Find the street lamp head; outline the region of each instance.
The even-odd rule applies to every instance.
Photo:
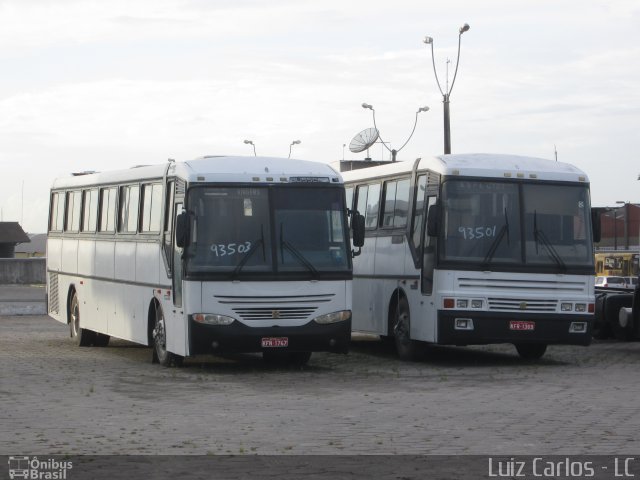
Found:
[[[418,113],[422,112],[426,112],[429,111],[429,107],[428,106],[424,106],[420,108],[419,108],[417,112]]]
[[[244,143],[245,144],[253,145],[253,142],[250,140],[246,140],[245,138]]]
[[[367,109],[373,110],[373,106],[369,104],[365,103],[363,103],[362,106],[362,108]]]
[[[290,144],[293,145],[297,145],[301,143],[301,141],[299,140],[295,140]]]
[[[469,30],[470,28],[469,24],[465,23],[462,27],[460,27],[459,31],[460,35],[465,32]]]
[[[429,36],[425,36],[423,40],[423,43],[428,44],[432,44],[433,42],[433,38]]]

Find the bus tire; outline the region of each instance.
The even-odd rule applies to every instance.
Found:
[[[595,301],[595,310],[594,321],[592,329],[592,336],[597,339],[601,340],[609,338],[612,335],[611,326],[607,321],[605,314],[605,308],[606,294],[597,294]]]
[[[514,345],[520,357],[525,360],[532,361],[539,360],[545,353],[547,348],[547,344],[531,343],[520,343]]]
[[[628,341],[633,339],[634,335],[634,328],[633,321],[628,322],[624,325],[620,323],[620,310],[624,307],[631,307],[632,301],[632,296],[627,294],[621,294],[619,295],[612,295],[607,298],[605,304],[605,318],[611,326],[612,331],[615,338],[622,341]]]
[[[395,342],[396,350],[398,356],[401,360],[408,361],[416,360],[419,358],[420,348],[420,343],[410,338],[410,311],[408,302],[405,297],[401,297],[393,314],[393,326],[392,330]]]
[[[109,343],[110,339],[110,336],[105,334],[97,333],[95,335],[94,343],[93,341],[94,346],[99,347],[107,347]]]
[[[155,306],[155,321],[152,333],[154,353],[154,361],[165,367],[171,367],[173,366],[180,367],[183,361],[183,357],[168,351],[166,347],[166,340],[167,336],[166,331],[166,324],[161,306],[156,303]]]
[[[80,310],[78,296],[74,289],[69,306],[69,317],[70,335],[75,341],[77,345],[82,347],[91,346],[95,340],[96,332],[80,327]]]

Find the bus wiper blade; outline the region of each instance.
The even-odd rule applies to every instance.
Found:
[[[549,257],[554,260],[557,264],[562,270],[566,270],[566,266],[564,262],[554,247],[548,239],[543,231],[538,229],[537,224],[537,211],[534,211],[534,238],[536,250],[536,254],[538,254],[538,241],[539,239],[545,248],[546,246],[546,251]]]
[[[315,275],[318,276],[318,271],[309,260],[305,258],[299,250],[283,238],[283,226],[284,225],[280,224],[280,235],[281,255],[284,261],[284,256],[282,251],[282,247],[284,247],[291,252],[294,257],[304,266]]]
[[[500,244],[505,236],[506,234],[507,240],[507,244],[510,245],[509,226],[506,208],[505,207],[504,213],[505,223],[500,230],[498,234],[492,243],[489,250],[486,255],[482,263],[483,268],[486,268],[489,264],[494,256],[497,249]]]
[[[265,254],[264,233],[261,226],[261,237],[255,240],[253,244],[249,250],[244,256],[233,271],[232,276],[233,278],[237,277],[237,276],[253,254],[257,251],[258,247],[262,246],[263,259],[265,258]]]

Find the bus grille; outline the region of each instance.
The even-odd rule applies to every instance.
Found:
[[[59,314],[59,306],[58,283],[58,274],[53,272],[49,274],[49,286],[48,297],[49,311],[52,313]]]
[[[277,319],[298,320],[302,320],[310,317],[317,308],[318,307],[308,308],[282,307],[276,307],[272,308],[236,308],[232,310],[243,320],[272,320]]]
[[[489,310],[494,311],[513,311],[548,312],[555,312],[557,309],[557,300],[551,299],[525,299],[503,298],[495,298],[489,297],[488,302]]]
[[[222,304],[228,304],[233,312],[240,318],[244,320],[272,320],[276,319],[299,320],[311,319],[321,303],[330,302],[334,294],[322,294],[320,295],[284,296],[216,296],[215,298]]]

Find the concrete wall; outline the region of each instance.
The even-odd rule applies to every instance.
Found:
[[[10,259],[0,259],[0,284],[44,284],[46,281],[45,271],[46,271],[46,258],[12,258]]]

